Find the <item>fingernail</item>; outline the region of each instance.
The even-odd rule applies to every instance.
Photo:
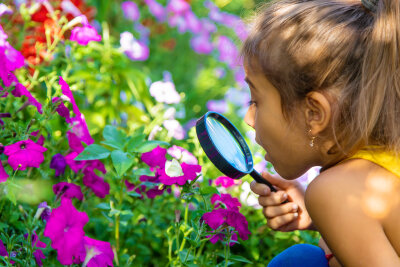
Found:
[[[298,207],[298,205],[297,204],[293,204],[292,207],[293,211],[297,211]]]
[[[296,218],[298,217],[298,213],[297,212],[292,215]]]
[[[285,199],[286,199],[288,195],[285,193],[283,195],[284,200]]]

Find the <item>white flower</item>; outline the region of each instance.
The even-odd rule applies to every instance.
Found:
[[[163,126],[168,130],[168,135],[169,135],[178,140],[180,140],[184,139],[185,135],[185,131],[178,121],[176,120],[166,120],[163,122]]]
[[[158,81],[153,83],[152,83],[150,87],[150,93],[156,100],[158,102],[169,104],[176,104],[180,102],[181,98],[177,91],[175,90],[175,86],[172,82],[168,81],[164,82],[162,81]]]

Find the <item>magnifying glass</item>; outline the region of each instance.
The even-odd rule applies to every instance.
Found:
[[[257,182],[269,186],[272,192],[278,191],[253,168],[253,160],[251,152],[244,138],[233,124],[224,116],[216,112],[209,111],[196,122],[196,131],[200,144],[208,157],[219,170],[227,176],[234,179],[238,179],[248,174],[252,176]]]

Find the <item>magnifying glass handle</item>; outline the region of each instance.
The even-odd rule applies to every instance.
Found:
[[[271,192],[277,192],[277,191],[273,186],[273,185],[260,175],[257,171],[253,170],[250,174],[254,179],[256,182],[261,183],[266,185],[270,188]]]

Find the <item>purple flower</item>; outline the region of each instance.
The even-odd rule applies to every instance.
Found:
[[[33,232],[31,236],[31,241],[33,249],[34,248],[46,248],[46,244],[45,243],[40,241],[36,233],[37,232]],[[36,262],[38,266],[43,266],[42,259],[45,259],[45,257],[41,249],[36,249],[33,253]],[[25,239],[27,239],[29,235],[28,234],[24,234]]]
[[[81,187],[75,184],[71,183],[63,182],[61,182],[54,185],[53,186],[53,191],[55,195],[63,197],[70,198],[68,199],[76,198],[81,201],[83,201],[83,195],[81,191]]]
[[[32,140],[28,139],[29,140],[19,141],[11,145],[5,146],[4,154],[8,156],[8,162],[11,167],[15,170],[19,169],[20,170],[24,170],[28,167],[34,167],[39,168],[40,164],[45,160],[43,154],[47,149],[33,142]]]
[[[165,20],[166,16],[166,11],[164,7],[156,1],[154,0],[144,0],[144,1],[148,7],[151,14],[156,17],[156,18],[159,22],[163,22]]]
[[[57,177],[64,174],[65,170],[67,164],[65,159],[63,155],[58,153],[53,156],[50,163],[50,168],[55,170],[55,176]]]
[[[158,81],[153,83],[152,83],[149,89],[151,96],[153,96],[156,100],[158,102],[169,104],[176,104],[180,102],[181,98],[177,91],[176,91],[174,83],[170,81],[162,82],[164,81]]]
[[[44,113],[42,111],[42,106],[21,83],[17,83],[14,90],[11,91],[12,94],[16,97],[26,96],[28,100],[29,103],[37,108],[37,110],[40,114]]]
[[[149,49],[146,44],[140,41],[136,40],[132,34],[132,33],[128,32],[124,32],[120,34],[120,43],[122,51],[126,54],[126,56],[132,60],[137,61],[144,61],[148,59],[149,55]]]
[[[235,67],[239,62],[239,54],[238,50],[236,46],[231,39],[225,36],[219,36],[218,42],[217,44],[217,48],[219,52],[219,60],[228,64],[229,67]]]
[[[42,220],[46,222],[50,217],[51,213],[51,209],[47,204],[47,202],[43,202],[38,205],[38,209],[35,215],[35,219],[38,219],[40,217]]]
[[[77,256],[78,250],[85,234],[83,228],[89,219],[85,212],[78,212],[73,205],[71,200],[67,198],[62,198],[60,206],[52,211],[50,218],[46,225],[44,232],[44,236],[51,238],[51,245],[53,249],[57,250],[58,256],[57,258],[60,263],[64,265],[70,265]]]
[[[78,17],[78,16],[82,15],[82,14],[78,7],[73,3],[69,0],[63,0],[61,3],[61,7],[64,12],[73,15],[74,17]]]
[[[138,6],[134,2],[130,1],[129,1],[122,2],[121,7],[121,8],[123,11],[125,18],[130,19],[128,20],[134,21],[138,20],[140,18],[140,14]]]
[[[192,153],[191,153],[187,150],[181,147],[174,145],[172,147],[167,150],[167,153],[178,160],[179,160],[188,164],[198,164],[198,160],[194,157]]]
[[[187,25],[188,30],[195,34],[197,34],[201,32],[202,28],[202,24],[201,22],[194,13],[190,10],[189,10],[185,12],[183,16],[185,21]]]
[[[68,131],[66,134],[67,136],[69,145],[73,152],[81,153],[84,149],[84,147],[81,142],[81,141],[77,135],[72,132]]]
[[[220,185],[225,188],[227,188],[233,186],[235,184],[235,180],[229,177],[223,176],[218,177],[214,182],[216,186]]]
[[[195,36],[190,40],[190,44],[192,48],[196,53],[201,54],[210,54],[213,50],[214,48],[210,40],[210,36],[207,34],[201,34],[196,36]]]
[[[65,118],[67,123],[72,123],[70,115],[70,113],[69,109],[65,106],[63,102],[60,102],[56,108],[56,112],[61,116]],[[55,102],[55,99],[53,99],[53,102]]]
[[[182,0],[170,0],[167,6],[167,10],[176,14],[180,14],[184,13],[189,10],[190,10],[190,6],[186,1]]]
[[[1,162],[1,159],[0,162],[0,183],[5,182],[9,176],[6,172]]]
[[[183,185],[188,181],[196,179],[197,175],[197,173],[201,172],[201,166],[199,165],[195,165],[183,163],[181,165],[183,175],[177,176],[170,176],[166,173],[165,169],[159,169],[158,168],[157,173],[159,176],[160,182],[166,185],[170,185],[174,184]]]
[[[4,31],[1,25],[0,26],[0,63],[2,63],[2,68],[0,68],[0,74],[4,75],[0,75],[0,76],[5,84],[5,86],[9,86],[10,84],[9,83],[4,80],[7,80],[4,74],[8,74],[8,73],[13,71],[25,65],[24,58],[21,53],[14,48],[9,44],[7,40],[8,36],[7,35]]]
[[[219,240],[223,241],[225,238],[225,234],[221,233],[217,234],[215,234],[210,240],[210,242],[214,244],[218,242]],[[229,245],[232,246],[235,244],[238,239],[237,235],[236,233],[232,233]],[[212,236],[210,235],[211,236],[206,236],[207,238]]]
[[[152,150],[152,151],[144,153],[141,156],[141,160],[145,163],[150,167],[153,168],[157,167],[164,168],[166,160],[165,154],[166,156],[167,151],[166,149],[159,146],[158,146]]]
[[[2,3],[0,5],[0,17],[5,14],[12,14],[13,12],[11,8],[10,8],[6,5]]]
[[[0,256],[7,257],[8,257],[9,254],[8,253],[4,244],[2,240],[0,238]]]
[[[211,199],[211,203],[215,204],[215,208],[216,208],[220,207],[220,203],[221,203],[225,204],[226,208],[230,210],[235,210],[239,211],[239,206],[240,208],[241,204],[238,199],[233,197],[229,194],[221,194],[221,196],[217,194],[214,194]]]
[[[83,246],[80,247],[79,256],[80,261],[83,262],[83,266],[92,267],[102,267],[113,266],[114,253],[109,242],[102,241],[93,239],[86,236],[84,236],[83,241]]]
[[[83,184],[91,189],[97,197],[102,198],[109,194],[110,187],[108,183],[104,181],[105,180],[101,177],[96,175],[93,170],[87,169],[83,170],[84,175],[83,180]]]
[[[202,18],[201,20],[202,28],[202,32],[207,34],[212,33],[217,31],[217,28],[213,22],[206,18]]]
[[[224,100],[209,100],[206,105],[208,110],[210,111],[214,111],[220,113],[224,113],[228,111],[228,105],[226,101]]]
[[[88,24],[84,24],[83,27],[76,27],[71,31],[71,35],[70,39],[71,41],[75,41],[79,44],[85,46],[90,42],[93,41],[101,41],[101,36],[99,35],[94,27]]]
[[[163,126],[167,129],[168,133],[168,135],[178,140],[180,140],[184,139],[185,135],[185,131],[181,125],[177,120],[173,119],[171,120],[166,120],[163,122]]]

